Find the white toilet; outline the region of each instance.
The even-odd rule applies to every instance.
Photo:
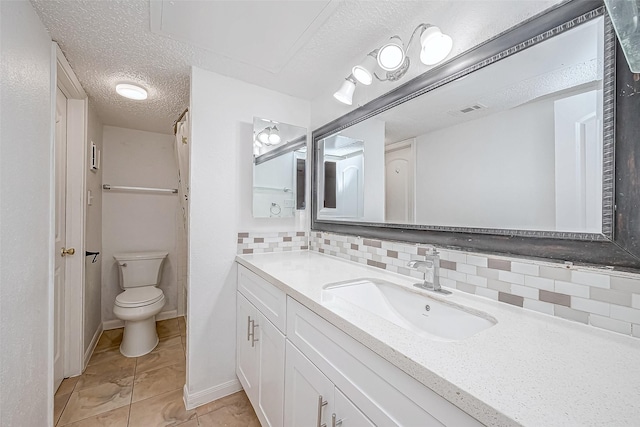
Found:
[[[138,357],[150,352],[158,345],[158,337],[156,329],[155,317],[161,310],[165,304],[165,298],[162,290],[156,287],[160,282],[163,264],[168,254],[167,252],[136,252],[115,254],[114,257],[119,267],[119,283],[124,292],[120,293],[116,298],[113,311],[116,317],[125,321],[124,334],[120,348],[121,353],[127,357]]]

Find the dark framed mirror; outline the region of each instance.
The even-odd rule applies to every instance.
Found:
[[[628,269],[640,269],[637,161],[640,157],[640,127],[634,117],[640,109],[640,96],[632,96],[639,86],[621,54],[616,55],[617,44],[611,23],[601,1],[573,1],[556,7],[455,58],[313,132],[312,187],[312,229],[384,239],[433,244],[442,247],[604,265]],[[378,158],[376,164],[367,163],[362,180],[365,210],[358,215],[334,216],[323,207],[325,150],[335,139],[346,136],[363,140],[368,157]],[[404,169],[401,152],[413,157],[413,177]],[[336,194],[336,210],[340,210],[340,194]],[[494,80],[502,86],[490,86]]]

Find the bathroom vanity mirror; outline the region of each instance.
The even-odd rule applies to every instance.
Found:
[[[615,34],[601,2],[573,2],[557,7],[428,72],[314,132],[313,210],[312,229],[381,238],[428,243],[450,247],[640,268],[636,239],[629,239],[627,247],[614,240],[623,236],[621,223],[627,220],[618,207],[614,217],[615,186],[625,182],[627,172],[621,161],[617,169],[614,153],[636,149],[627,144],[632,123],[616,124],[616,49]],[[327,147],[344,137],[363,142],[364,160],[348,169],[336,161],[336,207],[328,210],[325,204]],[[352,191],[355,176],[363,209],[353,209],[355,196],[345,197],[339,191]],[[341,205],[340,200],[352,202],[351,209]]]
[[[306,128],[291,125],[262,118],[254,117],[253,130],[253,212],[254,218],[287,217],[294,217],[295,211],[305,209],[305,185],[307,149],[306,144]]]

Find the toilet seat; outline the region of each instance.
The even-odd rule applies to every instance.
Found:
[[[124,308],[129,308],[142,307],[156,303],[164,297],[162,290],[154,286],[141,287],[128,289],[118,295],[115,301],[115,305]]]

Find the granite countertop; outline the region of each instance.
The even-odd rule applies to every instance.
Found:
[[[469,338],[454,342],[435,341],[422,337],[357,307],[337,309],[322,303],[322,287],[327,284],[360,278],[379,278],[410,288],[416,279],[310,251],[237,255],[236,261],[275,285],[302,304],[469,414],[488,426],[640,426],[640,340],[454,290],[452,295],[441,296],[426,292],[427,296],[451,302],[484,312],[497,320],[497,324]]]

